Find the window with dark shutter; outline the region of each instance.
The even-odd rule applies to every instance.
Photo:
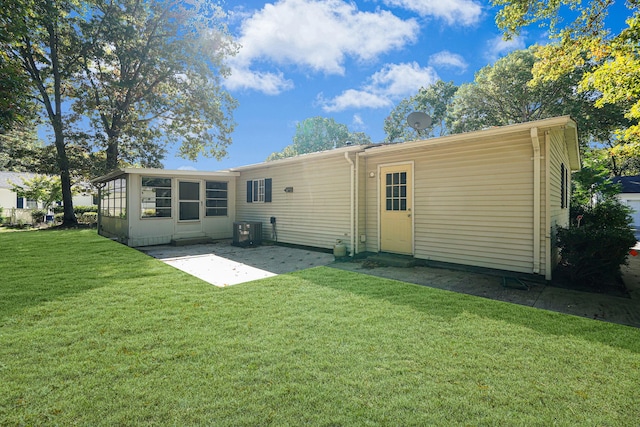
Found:
[[[247,203],[267,202],[268,203],[272,201],[272,178],[266,178],[264,179],[258,179],[247,181]]]

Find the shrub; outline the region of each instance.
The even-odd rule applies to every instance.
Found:
[[[78,216],[86,212],[97,212],[98,207],[96,206],[74,206],[74,213]],[[64,213],[64,206],[54,206],[53,209],[54,213],[58,214],[59,213]]]
[[[74,206],[74,213],[78,216],[88,212],[97,213],[98,206]]]
[[[612,198],[591,207],[587,206],[581,206],[574,211],[577,215],[573,218],[569,228],[558,228],[557,233],[557,244],[561,251],[562,263],[567,268],[572,282],[582,281],[588,284],[594,284],[607,281],[620,276],[620,266],[626,263],[630,248],[634,246],[636,242],[635,236],[630,226],[632,221],[629,208]]]
[[[47,211],[46,210],[38,209],[34,209],[31,211],[32,221],[35,223],[40,223],[44,222],[45,217],[47,213]]]
[[[97,212],[86,212],[84,213],[83,213],[78,217],[78,221],[81,223],[92,224],[97,224],[98,214]]]

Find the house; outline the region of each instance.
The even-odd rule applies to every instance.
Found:
[[[39,174],[24,172],[16,172],[0,171],[0,206],[3,210],[2,216],[11,218],[12,223],[21,220],[27,222],[31,222],[31,210],[44,208],[41,201],[33,200],[20,197],[13,191],[13,184],[22,185],[25,180],[30,180]],[[83,192],[74,195],[72,199],[74,206],[90,206],[95,204],[92,195],[88,192]]]
[[[630,176],[616,177],[612,180],[614,184],[621,184],[621,192],[617,195],[618,199],[632,209],[633,227],[638,231],[640,231],[640,175]]]
[[[570,172],[580,168],[576,124],[567,116],[424,140],[385,145],[352,146],[215,172],[121,169],[92,181],[101,187],[100,234],[116,238],[131,246],[163,244],[182,237],[231,238],[234,221],[262,222],[263,237],[285,243],[332,249],[338,239],[345,243],[351,255],[367,252],[386,252],[409,255],[419,259],[541,275],[549,280],[558,257],[554,242],[554,229],[569,224]]]

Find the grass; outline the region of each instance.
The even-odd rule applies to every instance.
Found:
[[[640,417],[637,392],[640,381],[640,329],[554,313],[328,268],[318,268],[221,289],[209,285],[134,250],[99,237],[90,229],[2,234],[0,242],[0,425],[306,425],[635,425]]]

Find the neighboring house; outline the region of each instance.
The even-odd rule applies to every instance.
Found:
[[[129,169],[117,170],[93,181],[101,188],[101,205],[98,230],[100,234],[116,238],[131,246],[165,244],[182,237],[231,238],[234,221],[262,222],[263,237],[285,243],[327,248],[342,240],[352,255],[365,252],[386,252],[410,255],[420,259],[542,275],[549,280],[558,258],[554,242],[555,227],[569,224],[569,193],[571,172],[580,168],[576,124],[567,116],[418,141],[387,145],[353,146],[215,172],[177,171],[150,169]]]
[[[621,193],[617,195],[620,200],[632,209],[633,225],[636,230],[640,230],[640,175],[630,176],[616,177],[612,180],[614,184],[621,184]]]
[[[31,217],[30,213],[31,209],[43,208],[42,201],[32,200],[20,197],[13,191],[13,184],[22,185],[24,180],[28,180],[32,179],[39,174],[24,172],[14,172],[0,171],[0,205],[3,209],[2,216],[12,218],[12,220],[18,220],[31,221]],[[81,193],[73,196],[73,200],[74,206],[89,206],[94,205],[93,195],[86,193]]]

